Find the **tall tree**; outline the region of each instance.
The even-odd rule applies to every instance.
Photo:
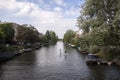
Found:
[[[13,40],[15,31],[13,28],[13,24],[11,23],[7,23],[3,24],[0,24],[0,28],[3,33],[2,34],[4,35],[4,39],[6,44],[11,44]]]
[[[73,42],[72,41],[72,40],[75,36],[75,32],[72,30],[67,30],[67,31],[64,35],[63,41],[67,43]]]
[[[50,31],[48,29],[45,34],[48,40],[51,40]]]
[[[85,33],[83,34],[82,34],[79,40],[80,46],[82,45],[83,48],[95,48],[92,46],[98,46],[101,51],[98,52],[105,54],[108,53],[108,55],[106,56],[113,54],[111,55],[116,54],[120,51],[120,14],[119,16],[120,12],[120,0],[85,0],[85,2],[81,12],[81,14],[78,18],[77,21],[78,19],[78,27]],[[86,44],[87,42],[87,47],[82,44]],[[108,51],[106,49],[107,47]]]
[[[50,33],[51,39],[51,43],[54,44],[57,42],[58,38],[55,32],[51,31],[48,33]]]
[[[78,17],[78,27],[84,31],[85,33],[90,31],[92,27],[93,28],[96,27],[100,27],[104,24],[112,25],[110,24],[113,23],[114,20],[116,20],[116,15],[117,17],[119,12],[120,14],[120,6],[119,8],[120,4],[120,0],[85,0],[85,1],[82,11],[81,16]]]
[[[21,26],[17,27],[17,32],[18,32],[16,37],[18,41],[22,44],[24,43],[25,44],[30,43],[39,42],[40,38],[39,36],[39,32],[33,27],[30,26],[30,27],[23,25],[25,26]]]
[[[47,30],[45,35],[47,38],[50,44],[55,44],[57,42],[58,38],[55,32],[53,31],[51,31]]]
[[[4,35],[2,31],[0,29],[0,44],[4,44]]]

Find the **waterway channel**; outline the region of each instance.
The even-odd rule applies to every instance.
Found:
[[[10,60],[2,63],[0,63],[0,80],[120,80],[120,67],[116,65],[110,65],[112,66],[104,65],[87,65],[85,59],[86,54],[81,54],[80,52],[75,49],[70,47],[70,46],[63,44],[64,43],[60,41],[55,44],[57,45],[52,45],[45,47],[40,48],[40,49],[25,53],[21,55],[17,56]],[[65,51],[66,49],[67,53],[65,55]],[[60,51],[61,48],[61,53]]]

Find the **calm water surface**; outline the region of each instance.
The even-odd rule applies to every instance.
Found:
[[[54,45],[46,47],[42,47],[41,49],[26,53],[25,53],[10,60],[4,63],[0,64],[0,80],[120,80],[120,67],[114,65],[110,66],[106,65],[86,65],[85,61],[85,57],[86,55],[81,54],[76,50],[74,48],[70,48],[70,47],[63,44],[63,42],[59,42],[55,45]],[[67,55],[64,55],[64,51],[67,50]],[[60,52],[60,47],[61,49],[61,55]]]

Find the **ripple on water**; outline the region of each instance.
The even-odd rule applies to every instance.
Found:
[[[85,60],[85,55],[83,54],[81,54],[76,50],[75,49],[65,45],[61,42],[59,42],[55,45],[50,46],[46,47],[43,47],[40,49],[30,52],[24,54],[16,57],[15,58],[0,65],[0,80],[120,80],[120,67],[114,66],[115,65],[110,66],[104,65],[86,65]],[[67,56],[64,56],[64,50],[67,50]],[[62,53],[60,56],[59,50],[61,48]]]

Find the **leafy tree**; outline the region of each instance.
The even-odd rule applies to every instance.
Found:
[[[99,48],[104,51],[100,51],[104,53],[105,56],[105,51],[104,50],[106,49],[103,49],[107,47],[109,48],[107,52],[106,53],[108,53],[113,49],[112,51],[115,49],[113,48],[120,49],[117,47],[120,47],[119,44],[120,46],[120,33],[119,35],[120,29],[120,15],[119,17],[120,9],[120,0],[85,0],[85,2],[83,8],[81,12],[81,15],[78,17],[77,22],[78,20],[78,25],[77,25],[83,32],[83,33],[79,39],[79,41],[80,47],[84,48],[95,48],[95,46],[99,47]],[[93,50],[95,49],[91,49]],[[109,55],[111,54],[107,54]]]
[[[45,35],[47,38],[50,44],[55,44],[57,42],[58,38],[55,32],[47,30]]]
[[[49,41],[45,35],[44,35],[40,37],[42,38],[41,39],[42,43],[46,44],[50,42]]]
[[[82,15],[78,17],[78,27],[84,31],[84,32],[88,32],[92,29],[90,28],[101,27],[104,23],[108,23],[106,24],[111,25],[112,22],[113,24],[113,22],[118,20],[118,22],[120,22],[117,17],[117,20],[116,17],[120,14],[118,14],[120,10],[120,3],[119,5],[120,0],[86,0],[84,6],[83,5],[83,10],[81,14]]]
[[[51,40],[50,32],[51,31],[47,30],[45,36],[46,34],[47,39],[50,40]]]
[[[49,34],[50,32],[51,42],[53,44],[55,44],[57,42],[58,38],[55,33],[56,32],[50,31]]]
[[[73,39],[75,36],[75,32],[71,30],[67,30],[67,31],[64,35],[63,41],[67,43],[72,43]]]
[[[13,27],[13,24],[11,23],[7,23],[3,24],[0,24],[0,29],[2,33],[3,37],[4,35],[4,40],[6,44],[11,44],[13,40],[15,31]]]
[[[0,31],[0,44],[4,44],[4,37],[3,32]]]
[[[22,44],[32,43],[37,42],[39,42],[40,38],[39,36],[39,32],[33,27],[32,27],[21,26],[17,27],[17,32],[18,32],[16,37],[18,41]]]

